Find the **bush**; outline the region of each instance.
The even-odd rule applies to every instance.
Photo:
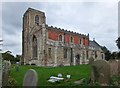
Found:
[[[110,80],[110,84],[113,86],[120,86],[120,82],[119,84],[120,80],[120,76],[112,76]]]
[[[13,78],[10,76],[9,75],[7,86],[15,86],[17,83],[17,81]]]

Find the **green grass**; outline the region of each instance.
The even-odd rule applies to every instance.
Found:
[[[25,74],[28,69],[33,69],[37,71],[39,79],[38,77],[38,86],[43,86],[47,85],[48,86],[52,86],[57,85],[57,86],[61,85],[59,86],[75,85],[74,82],[80,79],[85,78],[89,78],[90,76],[90,69],[89,65],[82,65],[72,66],[56,67],[51,68],[47,67],[43,67],[31,66],[20,66],[20,70],[17,72],[15,68],[15,65],[13,65],[11,69],[11,74],[10,74],[17,82],[17,86],[22,86],[23,80]],[[62,81],[59,83],[50,83],[46,80],[50,79],[48,78],[53,75],[53,76],[57,76],[59,74],[57,73],[62,73],[63,77],[66,77],[67,73],[71,75],[71,79],[67,81],[66,80]]]

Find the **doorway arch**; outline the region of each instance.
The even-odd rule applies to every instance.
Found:
[[[80,63],[80,55],[78,54],[75,56],[76,60],[76,65],[79,65]]]

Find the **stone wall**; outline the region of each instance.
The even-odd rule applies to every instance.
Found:
[[[31,9],[33,8],[28,8],[28,10],[24,13],[23,20],[23,24],[22,39],[22,57],[23,57],[21,62],[25,64],[29,62],[33,57],[32,56],[32,49],[31,45],[32,47],[31,41],[32,43],[32,37],[34,32],[40,29],[40,26],[37,26],[35,23],[35,17],[37,14],[40,18],[39,19],[39,24],[42,25],[42,24],[47,22],[46,21],[45,13],[37,10]]]

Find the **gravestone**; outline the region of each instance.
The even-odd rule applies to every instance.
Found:
[[[20,66],[19,68],[20,63],[18,62],[16,62],[16,68],[15,66],[17,73],[20,69]]]
[[[110,59],[109,62],[110,66],[111,76],[117,76],[119,72],[119,67],[118,69],[119,65],[119,61],[118,60],[114,60]]]
[[[0,88],[2,87],[2,54],[0,52]]]
[[[66,78],[69,79],[71,78],[71,75],[66,75]]]
[[[15,68],[16,70],[17,73],[19,70],[19,66],[17,64]]]
[[[11,65],[10,61],[4,60],[3,62],[3,66],[2,79],[2,86],[7,86],[8,79],[10,72]]]
[[[61,72],[60,74],[59,72],[58,77],[60,77],[61,79],[62,75]]]
[[[37,86],[38,78],[37,72],[33,69],[29,69],[26,73],[24,77],[23,83],[23,87],[26,86],[35,86],[33,87]]]
[[[118,62],[118,69],[119,67],[118,72],[119,77],[120,75],[120,59]]]
[[[90,57],[89,60],[89,65],[90,65],[94,62],[94,58],[92,57]]]
[[[105,85],[109,85],[110,81],[110,65],[107,61],[103,60],[97,60],[93,62],[91,66],[91,72],[92,70],[91,74],[92,72],[91,76],[91,80],[94,82],[98,82],[102,85],[107,86]]]
[[[120,77],[120,59],[118,62],[118,69],[119,67],[118,72],[118,76]],[[120,86],[120,80],[119,78],[118,84],[119,83]]]

